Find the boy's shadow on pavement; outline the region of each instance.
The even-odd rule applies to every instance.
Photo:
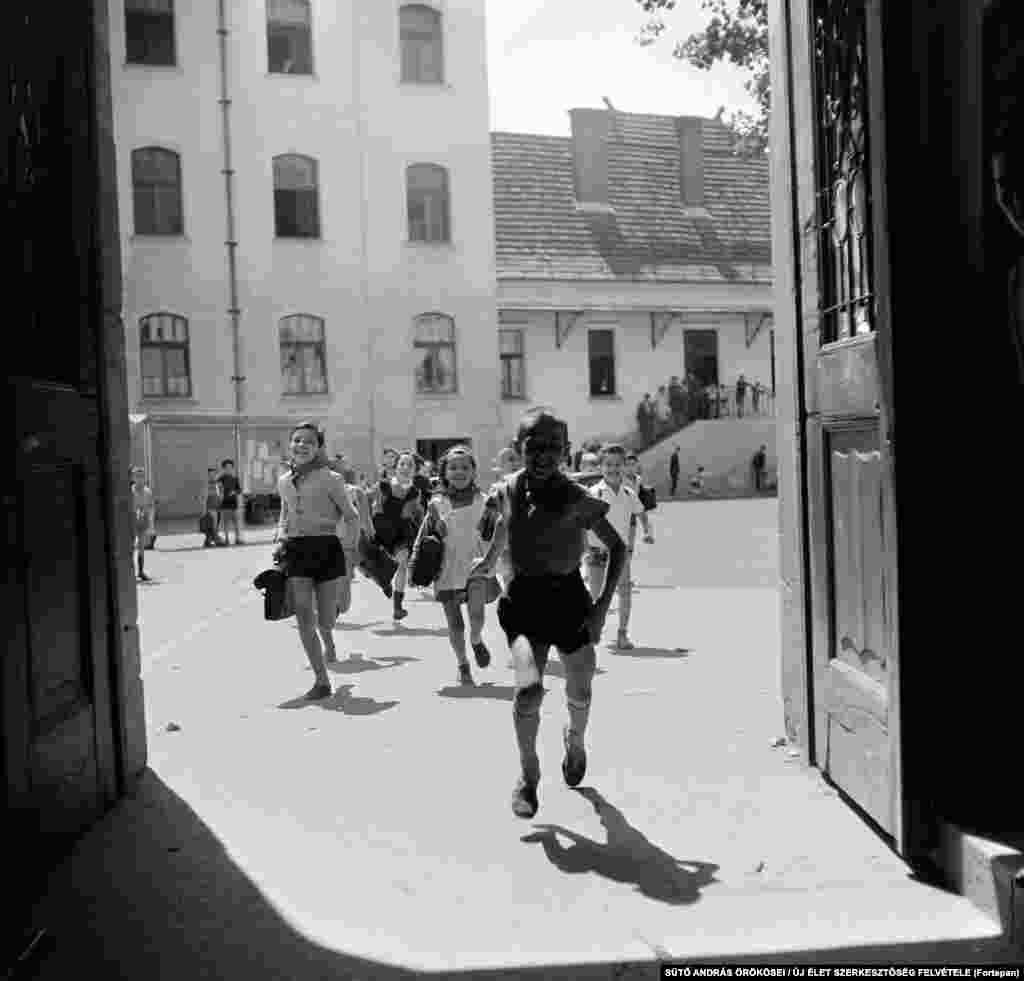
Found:
[[[354,685],[343,685],[338,687],[330,698],[319,700],[309,700],[303,697],[294,698],[279,704],[277,708],[288,709],[296,709],[312,707],[354,716],[365,716],[378,714],[396,706],[399,701],[378,701],[372,698],[350,695]]]
[[[482,699],[499,700],[511,702],[514,696],[515,688],[511,685],[497,685],[491,682],[485,682],[472,685],[455,684],[439,689],[437,694],[442,697],[461,699]]]
[[[438,628],[427,628],[407,627],[399,625],[388,629],[377,629],[370,631],[377,636],[407,636],[412,637],[419,636],[448,637],[448,631],[446,627]]]
[[[621,657],[676,659],[684,659],[692,653],[692,649],[682,648],[676,648],[672,650],[664,648],[642,647],[636,647],[629,650],[616,649],[609,651],[610,656]]]
[[[398,667],[405,663],[419,661],[418,658],[403,656],[382,656],[371,659],[360,656],[350,655],[345,661],[328,662],[327,667],[329,672],[346,674],[351,673],[355,674],[369,671],[382,670]]]
[[[628,823],[621,811],[610,804],[598,791],[588,787],[576,791],[591,803],[606,832],[607,843],[600,843],[558,825],[538,824],[535,831],[520,838],[524,843],[541,843],[548,859],[561,871],[567,874],[595,873],[616,882],[633,884],[636,890],[649,898],[672,905],[686,905],[697,901],[703,888],[717,881],[715,874],[720,866],[702,861],[676,858],[654,844]],[[569,839],[569,846],[562,845],[560,838]]]

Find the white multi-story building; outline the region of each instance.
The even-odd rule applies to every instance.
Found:
[[[206,467],[237,456],[246,486],[256,490],[271,485],[291,423],[310,416],[324,423],[331,452],[343,451],[357,468],[369,471],[383,446],[416,446],[428,457],[454,440],[467,440],[489,461],[504,434],[499,401],[493,199],[485,55],[484,0],[330,0],[110,0],[111,46],[130,394],[161,515],[192,514]]]

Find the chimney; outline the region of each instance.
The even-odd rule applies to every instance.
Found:
[[[613,113],[603,109],[570,109],[576,204],[584,206],[591,205],[605,209],[609,208],[608,163],[608,140]]]
[[[680,183],[682,203],[685,207],[699,208],[703,209],[705,205],[704,188],[703,121],[700,117],[677,117],[676,121],[680,156]]]

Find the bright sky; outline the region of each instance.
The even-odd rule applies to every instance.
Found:
[[[705,24],[698,0],[680,0],[666,18],[669,29],[656,44],[643,48],[634,41],[647,17],[635,0],[486,0],[488,43],[488,70],[491,104],[491,130],[569,136],[569,112],[570,108],[605,107],[601,97],[607,95],[617,110],[656,114],[713,116],[721,104],[731,108],[751,108],[743,86],[744,76],[731,66],[720,65],[705,73],[671,56],[674,43]]]

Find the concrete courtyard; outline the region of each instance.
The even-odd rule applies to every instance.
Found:
[[[116,978],[365,979],[447,974],[478,977],[654,978],[662,960],[854,963],[1004,963],[1011,955],[999,939],[1000,927],[965,900],[918,879],[828,784],[785,743],[780,690],[776,500],[664,502],[655,513],[656,544],[637,547],[631,652],[599,650],[586,779],[577,791],[563,786],[560,768],[565,683],[555,657],[548,672],[541,733],[540,811],[532,822],[515,819],[508,804],[518,768],[511,722],[512,677],[492,606],[485,635],[495,657],[474,688],[459,687],[439,605],[410,589],[408,618],[397,627],[378,587],[357,577],[352,609],[335,631],[341,662],[332,670],[336,696],[318,704],[295,699],[312,684],[293,621],[266,624],[252,578],[269,563],[270,529],[250,530],[246,546],[203,550],[199,534],[164,535],[146,561],[154,582],[139,588],[150,768],[138,791],[91,831],[55,875],[35,919],[47,932],[35,977],[60,980],[96,967]],[[618,616],[613,605],[605,635],[613,638]]]

